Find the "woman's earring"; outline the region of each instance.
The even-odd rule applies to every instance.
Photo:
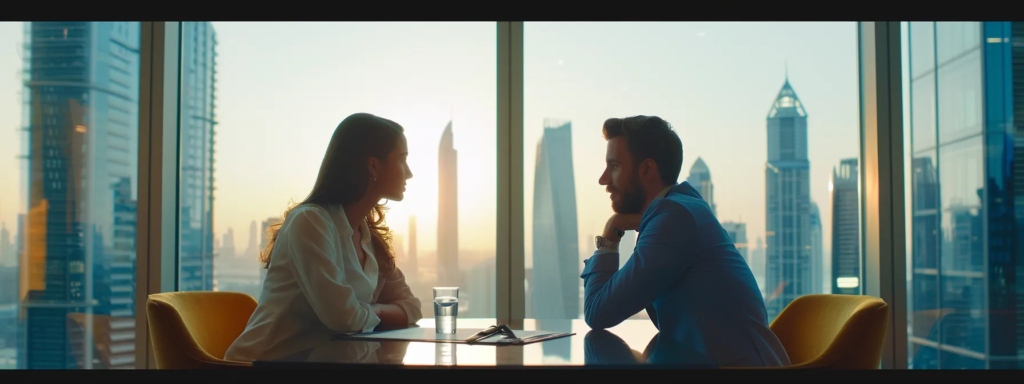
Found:
[[[376,181],[376,177],[371,177],[371,182],[375,182]]]

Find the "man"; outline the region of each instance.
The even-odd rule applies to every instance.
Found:
[[[585,320],[592,329],[611,328],[644,308],[660,332],[659,338],[684,346],[688,355],[695,356],[693,364],[713,364],[719,366],[774,366],[789,365],[790,361],[781,343],[769,328],[763,299],[751,271],[708,205],[688,182],[676,183],[682,164],[682,143],[667,121],[655,116],[636,116],[623,119],[614,118],[606,120],[602,130],[607,141],[606,168],[598,183],[607,187],[615,214],[608,220],[603,234],[596,239],[598,251],[586,261],[582,276],[585,288]],[[619,270],[618,242],[625,230],[638,230],[636,247],[626,264]]]

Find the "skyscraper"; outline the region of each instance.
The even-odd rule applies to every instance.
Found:
[[[233,228],[228,228],[223,236],[221,248],[222,255],[227,259],[235,259],[237,255],[236,255],[234,235]]]
[[[579,317],[580,273],[579,246],[572,152],[571,122],[545,119],[543,134],[536,151],[536,158],[533,203],[533,277],[532,282],[534,295],[532,317],[539,319],[574,319]],[[539,292],[545,296],[543,300],[536,299]]]
[[[12,241],[11,234],[7,227],[6,222],[0,223],[0,267],[12,267],[17,265],[17,258],[15,254],[15,249]]]
[[[767,299],[765,284],[766,254],[766,250],[764,247],[763,241],[761,237],[757,237],[756,240],[755,247],[750,254],[750,260],[748,263],[760,289],[764,298]]]
[[[257,248],[259,236],[257,228],[257,223],[254,219],[250,224],[248,241],[247,242],[247,247],[245,251],[244,257],[256,259],[258,255],[261,250]],[[259,267],[262,269],[262,265]]]
[[[811,260],[812,281],[810,293],[824,293],[829,291],[824,290],[824,264],[825,258],[824,254],[822,226],[820,212],[817,203],[812,201],[811,203],[810,222]]]
[[[833,169],[830,184],[832,215],[832,267],[829,284],[833,294],[860,294],[861,259],[860,252],[859,200],[858,189],[859,183],[858,158],[841,159],[839,167]]]
[[[26,59],[24,103],[29,115],[26,119],[28,175],[22,175],[28,182],[26,260],[20,265],[22,307],[25,312],[22,328],[24,347],[19,349],[19,367],[33,369],[59,369],[92,366],[92,330],[73,338],[53,328],[65,325],[70,314],[93,315],[99,304],[111,300],[104,297],[103,281],[94,277],[98,262],[102,272],[104,264],[134,259],[134,250],[121,240],[135,235],[118,232],[129,224],[119,211],[125,203],[125,185],[130,196],[137,172],[137,154],[140,24],[128,22],[26,22]],[[85,359],[78,360],[73,357],[73,346],[84,346]],[[126,295],[134,298],[134,290]]]
[[[216,84],[217,44],[216,36],[211,22],[183,22],[182,27],[181,80],[180,146],[179,247],[179,291],[208,291],[213,289],[214,266],[213,259],[213,214],[214,152]]]
[[[457,165],[457,152],[454,147],[454,141],[451,121],[449,121],[442,134],[438,152],[438,173],[439,179],[437,239],[437,284],[447,286],[459,286],[461,274],[458,257],[459,248],[458,237],[458,188]]]
[[[708,204],[712,210],[713,214],[717,215],[716,208],[713,195],[714,189],[709,168],[699,156],[691,168],[686,181],[698,191],[698,192]]]
[[[766,304],[768,316],[771,321],[795,298],[814,292],[812,282],[810,212],[811,208],[809,182],[807,114],[800,100],[788,81],[788,75],[767,116],[766,212],[767,261],[766,276]]]
[[[418,281],[418,275],[419,267],[418,262],[417,239],[417,225],[415,216],[410,216],[409,218],[408,237],[408,244],[406,252],[406,265],[405,267],[408,272],[405,273],[408,279],[412,278],[412,281]]]
[[[634,230],[626,230],[619,242],[619,248],[620,256],[619,265],[620,269],[628,261],[636,247],[637,237],[637,232]],[[581,256],[585,259],[591,257],[596,250],[595,236],[589,236],[585,239],[589,240],[584,244],[588,244],[588,251]]]
[[[1024,182],[1024,72],[1024,22],[910,22],[908,30],[910,114],[911,187],[912,247],[910,264],[911,282],[908,292],[909,351],[911,368],[964,369],[1024,369],[1024,276]]]
[[[0,234],[0,370],[17,368],[18,325],[19,277],[17,250],[15,244],[11,242],[11,237],[4,222]],[[15,232],[14,236],[19,235]]]
[[[432,269],[428,266],[423,266],[419,265],[418,235],[417,220],[416,216],[409,216],[408,236],[405,263],[402,269],[412,292],[416,297],[420,298],[423,308],[429,308],[432,303],[432,287],[437,275],[428,275],[424,273],[424,269]]]
[[[737,250],[748,264],[748,266],[751,265],[752,260],[750,258],[746,233],[746,224],[741,222],[735,222],[727,221],[721,223],[722,227],[728,234],[734,243]]]
[[[93,330],[102,329],[93,335],[93,344],[100,353],[99,364],[93,363],[92,368],[116,369],[133,368],[135,360],[135,311],[136,239],[137,201],[131,197],[132,187],[131,180],[124,176],[114,187],[115,218],[113,231],[112,246],[95,252],[98,256],[94,261],[94,293],[97,303],[92,316]],[[72,329],[68,331],[73,335],[76,328],[84,333],[88,323],[83,321],[87,318],[79,314],[70,314]],[[79,359],[83,359],[90,354],[83,349],[87,346],[84,343],[71,351]],[[78,366],[88,366],[80,362]],[[102,242],[98,238],[95,243]]]

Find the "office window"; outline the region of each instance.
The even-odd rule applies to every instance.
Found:
[[[904,72],[921,72],[904,81],[905,128],[907,157],[908,284],[908,366],[913,369],[1020,369],[1024,363],[1019,351],[1024,350],[1024,262],[1021,244],[1024,213],[1019,208],[1024,189],[1021,121],[1012,118],[1024,110],[1024,78],[1018,69],[1024,67],[1023,24],[1016,22],[912,22],[903,24]]]
[[[136,210],[138,175],[138,123],[140,24],[131,22],[0,22],[0,88],[0,207],[0,369],[118,369],[135,367],[135,320]]]
[[[410,151],[408,162],[414,177],[408,181],[404,202],[387,201],[386,225],[393,231],[396,262],[422,303],[425,317],[432,317],[432,286],[460,286],[460,317],[492,317],[496,316],[495,247],[496,225],[496,39],[494,23],[276,23],[186,22],[182,24],[179,209],[178,290],[237,291],[259,298],[265,270],[258,261],[258,254],[268,242],[266,228],[279,221],[291,202],[301,202],[311,190],[328,144],[337,125],[351,113],[368,112],[402,124]]]
[[[524,155],[526,318],[553,321],[582,318],[583,290],[580,275],[584,260],[595,252],[594,236],[600,235],[612,211],[608,194],[598,181],[605,167],[606,143],[601,133],[604,119],[644,114],[660,116],[672,124],[683,143],[684,157],[678,181],[690,183],[707,201],[749,265],[761,289],[771,319],[796,297],[813,293],[859,293],[861,277],[858,165],[860,146],[857,38],[855,23],[526,23],[524,30]],[[625,264],[636,242],[636,232],[629,231],[620,246],[620,264]],[[647,318],[643,310],[633,318]]]

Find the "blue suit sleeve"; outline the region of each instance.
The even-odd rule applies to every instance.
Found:
[[[684,207],[668,199],[657,199],[649,208],[639,228],[640,233],[633,254],[621,270],[617,269],[619,253],[596,253],[587,261],[581,276],[584,280],[584,313],[586,323],[593,329],[603,329],[613,327],[649,305],[663,292],[677,282],[696,256],[696,250],[688,249],[689,239],[696,232],[693,218]]]

